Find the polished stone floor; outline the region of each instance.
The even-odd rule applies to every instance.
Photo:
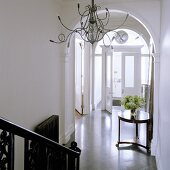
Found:
[[[76,122],[75,141],[78,143],[78,147],[82,150],[80,160],[80,170],[156,170],[155,158],[151,156],[147,153],[145,149],[138,147],[130,145],[121,145],[119,149],[116,147],[117,137],[117,131],[118,127],[117,114],[118,110],[113,108],[113,113],[111,114],[105,111],[96,110],[88,115],[80,116],[76,116]],[[134,128],[132,124],[127,124],[122,123],[121,130],[121,135],[122,139],[128,139],[134,137],[135,132]],[[140,138],[142,138],[141,142],[145,142],[144,131],[145,133],[145,127],[141,126],[139,129]]]

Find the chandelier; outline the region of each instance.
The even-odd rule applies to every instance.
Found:
[[[91,5],[87,5],[85,8],[85,11],[83,12],[80,11],[80,5],[78,2],[78,12],[80,16],[80,26],[74,29],[71,29],[64,25],[59,15],[58,17],[59,21],[64,28],[69,31],[69,33],[66,37],[66,35],[62,33],[58,35],[58,40],[56,41],[51,40],[49,41],[55,43],[59,44],[58,43],[68,42],[68,47],[69,47],[71,36],[75,33],[79,34],[84,41],[93,44],[96,42],[98,42],[103,39],[106,34],[107,36],[110,41],[110,44],[117,36],[118,38],[124,40],[121,38],[123,38],[119,33],[119,32],[114,31],[114,30],[118,29],[123,26],[127,19],[129,15],[130,14],[127,14],[124,20],[120,25],[113,29],[106,28],[107,24],[108,25],[110,17],[110,13],[108,9],[109,8],[105,8],[105,15],[103,18],[99,17],[98,12],[101,8],[101,7],[95,4],[94,5],[94,0],[92,0],[92,1]],[[111,39],[107,33],[112,31],[115,32],[113,37]]]

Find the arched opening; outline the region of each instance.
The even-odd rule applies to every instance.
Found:
[[[153,96],[151,97],[150,94],[151,83],[153,87],[153,83],[154,59],[155,45],[150,33],[142,23],[133,16],[131,14],[125,25],[118,29],[124,31],[128,33],[129,37],[128,41],[124,44],[120,44],[114,40],[111,45],[112,46],[114,50],[115,45],[119,48],[125,48],[125,46],[140,46],[140,51],[141,57],[140,55],[141,68],[139,73],[141,82],[140,85],[140,89],[142,90],[141,95],[142,95],[146,98],[147,102],[147,104],[146,108],[149,112],[149,107],[150,99],[152,98],[152,104],[154,103]],[[90,71],[89,80],[88,78],[89,82],[85,82],[89,84],[90,90],[88,95],[90,96],[87,104],[89,104],[89,108],[97,109],[98,105],[101,109],[102,105],[101,106],[102,102],[101,103],[102,97],[102,73],[103,75],[102,66],[103,68],[102,61],[102,45],[105,49],[103,42],[103,40],[101,40],[101,41],[93,45],[93,52],[90,51],[88,46],[87,50],[89,54],[88,57],[89,57]],[[125,15],[125,13],[120,13],[120,11],[117,13],[113,14],[114,12],[112,14],[110,26],[114,28],[114,24],[119,26],[119,21],[120,23]],[[115,82],[113,85],[120,83],[120,78],[115,76]],[[114,102],[113,97],[117,98],[117,96],[112,96],[109,99],[112,107]],[[123,91],[119,88],[119,94],[115,95],[119,95]],[[105,96],[105,101],[104,101],[106,104],[106,100],[107,96]],[[120,55],[118,54],[121,51],[117,51],[117,55]],[[87,45],[84,49],[85,53]],[[152,89],[152,94],[154,90],[156,89]],[[153,109],[152,107],[152,111],[153,113]],[[86,67],[83,68],[86,69]],[[107,37],[106,40],[107,42]]]
[[[128,29],[119,29],[118,31],[123,31],[127,33],[128,37],[127,41],[123,43],[116,40],[112,41],[111,48],[104,45],[110,43],[106,36],[106,40],[102,40],[98,42],[94,51],[94,65],[95,69],[94,76],[94,98],[95,108],[100,105],[98,104],[102,101],[102,97],[106,99],[103,99],[105,103],[101,108],[102,110],[106,109],[106,103],[107,98],[113,101],[109,101],[109,103],[112,103],[111,106],[120,105],[120,101],[123,96],[128,94],[129,95],[139,95],[143,96],[146,100],[146,108],[149,104],[147,99],[148,97],[149,88],[151,83],[151,61],[150,50],[148,45],[144,38],[142,33],[138,33],[132,30]],[[135,49],[137,54],[139,49],[140,61],[140,66],[136,67],[135,70],[128,70],[125,66],[125,62],[123,62],[122,54],[128,53],[132,53],[134,57]],[[122,82],[129,83],[133,83],[130,81],[134,81],[135,75],[137,80],[140,77],[138,85],[139,93],[135,89],[132,89],[136,91],[130,93],[122,94],[125,90],[125,85],[123,86]],[[102,94],[102,90],[105,91],[109,87],[103,87],[103,90],[101,85],[104,78],[106,81],[104,84],[108,85],[108,81],[112,86],[109,91],[109,95],[106,94]],[[106,64],[102,64],[102,58],[107,56],[103,53],[112,53],[112,64],[106,62],[111,61],[110,56],[107,61],[103,61]],[[122,66],[126,68],[125,73],[123,73]],[[102,79],[102,73],[104,70],[104,75]],[[131,64],[129,69],[133,67]],[[134,75],[134,71],[138,73]],[[111,32],[110,32],[109,34],[115,34]],[[111,94],[113,95],[110,97],[108,96]],[[139,62],[136,59],[135,62]],[[133,63],[136,65],[138,63]],[[124,76],[122,78],[122,73]],[[128,76],[128,79],[125,77]],[[132,50],[133,47],[133,52]]]

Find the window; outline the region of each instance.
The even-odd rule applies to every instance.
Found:
[[[125,87],[134,87],[134,56],[125,56]]]

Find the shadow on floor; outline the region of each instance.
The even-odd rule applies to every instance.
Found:
[[[136,146],[130,145],[121,145],[118,150],[116,146],[117,140],[117,110],[115,109],[112,114],[105,111],[98,110],[94,111],[88,115],[83,116],[76,119],[75,132],[71,137],[71,141],[75,140],[78,144],[78,147],[82,150],[80,160],[80,170],[156,170],[156,163],[154,157],[147,153],[145,149]],[[122,137],[127,138],[133,137],[134,133],[133,130],[134,126],[122,124]],[[144,127],[140,127],[141,135],[144,130]]]

